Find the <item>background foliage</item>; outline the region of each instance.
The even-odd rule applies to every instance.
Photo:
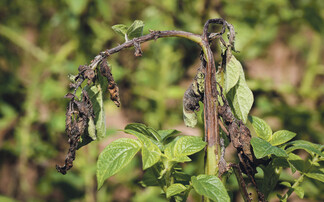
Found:
[[[246,0],[239,2],[232,0],[223,1],[169,0],[158,2],[151,0],[109,0],[31,1],[15,0],[1,0],[0,5],[0,176],[0,199],[14,200],[41,201],[51,200],[56,201],[124,201],[132,198],[133,201],[164,201],[159,196],[159,189],[141,189],[138,185],[142,177],[141,171],[134,169],[140,165],[139,157],[104,185],[98,193],[96,189],[95,173],[96,159],[100,151],[112,140],[126,135],[115,130],[121,129],[130,122],[141,122],[158,129],[176,128],[186,134],[201,135],[203,131],[187,129],[183,126],[182,115],[182,96],[195,74],[195,70],[199,64],[199,48],[186,40],[180,39],[164,39],[144,44],[142,48],[144,53],[142,58],[135,58],[132,51],[125,51],[111,57],[110,61],[115,78],[120,87],[122,108],[117,110],[111,101],[106,101],[107,125],[109,137],[103,142],[90,144],[78,151],[74,167],[68,175],[64,176],[55,171],[55,164],[62,162],[67,149],[66,138],[64,134],[65,109],[67,102],[63,97],[68,89],[67,73],[76,74],[78,65],[88,63],[99,51],[116,46],[124,40],[110,28],[116,24],[131,24],[136,18],[145,21],[144,34],[148,33],[148,29],[157,30],[183,30],[200,34],[205,21],[210,18],[222,17],[234,25],[237,32],[236,48],[241,52],[236,55],[243,63],[248,78],[247,82],[255,97],[252,114],[265,119],[274,131],[283,128],[297,133],[296,138],[324,144],[324,63],[323,59],[324,31],[324,2],[319,0],[266,0],[260,1]],[[311,200],[324,200],[323,185],[310,178],[303,184],[305,191],[305,198]],[[233,200],[237,197],[238,187],[234,179],[229,179],[231,183],[228,189]],[[191,165],[184,168],[187,173],[202,172],[200,167]],[[284,191],[285,186],[278,186],[271,196]],[[193,156],[198,162],[203,160],[200,154]],[[197,201],[193,192],[188,200]],[[280,177],[287,181],[286,177],[283,173]],[[227,158],[232,158],[229,150]]]

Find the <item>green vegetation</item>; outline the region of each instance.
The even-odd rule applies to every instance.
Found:
[[[255,156],[266,164],[257,167],[256,184],[269,200],[279,197],[283,200],[299,198],[323,201],[323,177],[324,107],[323,103],[324,87],[323,82],[324,68],[322,59],[323,51],[323,17],[324,4],[320,1],[255,1],[247,0],[238,4],[234,1],[164,1],[160,3],[145,0],[135,1],[73,0],[69,1],[1,1],[0,6],[0,149],[1,197],[5,200],[44,201],[48,200],[63,201],[81,200],[90,201],[132,200],[137,201],[164,201],[166,197],[188,196],[190,200],[199,201],[200,195],[217,200],[213,197],[223,196],[234,201],[240,198],[240,188],[234,175],[227,173],[222,179],[225,189],[218,178],[204,174],[202,144],[201,138],[193,138],[197,149],[179,156],[176,147],[178,141],[185,141],[188,136],[179,136],[176,131],[165,129],[176,128],[185,135],[191,131],[183,128],[182,115],[182,98],[199,65],[199,47],[186,39],[173,38],[154,41],[142,44],[143,58],[135,58],[131,49],[109,57],[115,81],[119,85],[122,108],[117,110],[107,98],[108,93],[97,94],[100,82],[87,90],[90,99],[100,103],[94,110],[95,115],[87,132],[94,141],[78,150],[73,167],[65,177],[55,170],[55,164],[60,164],[68,148],[65,132],[65,110],[69,101],[62,97],[69,91],[67,74],[76,75],[79,64],[87,64],[101,51],[114,47],[127,41],[153,30],[183,30],[201,35],[203,25],[207,19],[221,17],[234,25],[236,33],[235,48],[241,53],[232,53],[242,62],[243,68],[234,57],[228,62],[225,74],[217,77],[236,116],[248,125],[253,135],[251,142]],[[127,157],[113,170],[101,175],[101,189],[97,192],[96,173],[97,165],[105,155],[111,155],[110,150],[117,152],[120,144],[128,148]],[[144,137],[134,129],[137,125],[127,125],[124,132],[136,136],[139,140],[125,138],[125,134],[117,131],[131,122],[142,122],[160,136],[160,140]],[[131,25],[136,18],[146,23],[144,29],[140,22],[124,28],[123,37],[118,36],[111,27],[117,24]],[[203,129],[202,109],[196,115],[198,128]],[[220,54],[227,50],[214,48],[216,64],[221,61]],[[238,162],[234,155],[225,157],[228,162]],[[166,195],[162,197],[160,189],[155,187],[155,178]],[[255,103],[251,96],[245,96],[251,88]],[[170,142],[162,142],[170,132]],[[196,136],[203,136],[203,132],[195,130]],[[81,141],[85,144],[90,140],[84,136]],[[222,131],[226,147],[229,142]],[[247,190],[255,196],[253,186]],[[246,98],[242,106],[239,101],[241,97]],[[251,107],[254,116],[247,117]],[[151,170],[157,166],[158,175]],[[103,118],[100,114],[106,113],[107,121]],[[119,126],[114,119],[125,124]],[[218,190],[218,194],[205,190]],[[159,178],[161,173],[169,178]],[[175,180],[166,186],[170,178]],[[201,189],[205,186],[214,187],[209,189]],[[273,176],[270,180],[262,176]],[[142,155],[135,155],[139,150]],[[231,172],[237,173],[234,167]],[[224,104],[223,98],[219,103]]]

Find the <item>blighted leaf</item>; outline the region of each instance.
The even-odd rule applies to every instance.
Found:
[[[140,20],[135,20],[129,28],[128,28],[126,33],[129,39],[142,36],[143,34],[143,32],[144,22]]]
[[[127,33],[127,31],[128,27],[126,25],[122,24],[118,24],[113,26],[112,25],[112,29],[117,33],[123,36],[124,38]]]
[[[183,110],[183,116],[184,122],[187,127],[192,127],[192,128],[196,126],[197,124],[197,114],[194,112],[187,112],[184,108]]]
[[[276,132],[271,136],[270,143],[274,146],[280,145],[287,142],[296,136],[296,133],[288,131],[289,130],[281,130]]]
[[[236,85],[239,80],[240,74],[240,72],[242,68],[242,66],[238,60],[232,55],[232,56],[229,62],[227,63],[225,73],[225,84],[224,89],[225,87],[225,92],[228,93],[228,91]]]
[[[251,123],[258,137],[259,137],[267,141],[270,141],[272,135],[272,131],[269,125],[263,120],[257,117],[253,116],[249,116],[249,120]]]
[[[89,138],[90,136],[92,140],[96,140],[97,139],[96,134],[96,127],[94,123],[94,121],[92,117],[90,117],[88,123],[88,132]]]
[[[100,189],[106,179],[115,174],[128,164],[135,155],[139,150],[141,148],[141,144],[136,140],[127,138],[121,138],[111,143],[103,150],[99,156],[97,163],[97,176],[98,190]]]
[[[161,155],[161,152],[158,146],[151,141],[151,139],[139,132],[134,130],[126,129],[125,131],[126,133],[134,135],[141,141],[142,145],[142,156],[143,170],[144,170],[152,166],[157,163],[160,159]]]
[[[168,198],[175,195],[180,194],[180,193],[185,191],[187,188],[183,185],[179,183],[174,183],[176,184],[173,184],[167,188],[166,193],[167,198]]]
[[[223,184],[219,178],[215,176],[211,175],[199,175],[198,177],[194,176],[191,178],[192,182],[194,188],[197,193],[217,202],[229,202],[230,198]]]
[[[275,146],[273,146],[268,142],[260,138],[255,137],[251,139],[251,144],[253,148],[253,152],[254,152],[256,158],[260,159],[264,157],[272,154],[279,157],[288,157],[287,153],[283,150],[282,149]]]

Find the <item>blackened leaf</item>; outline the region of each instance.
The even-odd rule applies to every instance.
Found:
[[[135,20],[129,28],[128,28],[126,33],[129,39],[142,36],[143,34],[143,32],[144,22],[139,20]]]
[[[120,171],[120,170],[128,164],[139,150],[141,147],[141,145],[138,140],[131,139],[127,138],[121,138],[111,143],[103,150],[99,156],[97,163],[97,176],[98,190],[100,189],[106,179]]]
[[[191,178],[192,182],[194,188],[197,193],[217,202],[229,202],[230,198],[223,184],[219,178],[215,176],[211,175],[199,175],[198,177],[194,176]]]

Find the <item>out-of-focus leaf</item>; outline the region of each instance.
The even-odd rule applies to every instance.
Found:
[[[164,142],[165,141],[170,137],[172,137],[182,132],[180,132],[180,131],[172,129],[168,129],[166,130],[159,130],[157,131],[160,136],[162,141]]]
[[[297,140],[290,142],[285,145],[286,147],[289,146],[286,150],[287,153],[289,153],[293,151],[298,149],[302,149],[308,152],[309,153],[314,153],[320,156],[324,157],[324,153],[320,151],[322,150],[321,149],[322,145],[315,144],[307,141],[301,140]],[[290,146],[291,144],[292,146]]]
[[[295,187],[294,190],[294,191],[299,198],[303,199],[304,197],[304,189],[302,187],[298,186],[299,187]]]
[[[251,139],[251,144],[253,148],[253,151],[256,157],[256,158],[260,159],[264,157],[272,154],[279,157],[288,157],[287,153],[283,150],[282,149],[275,146],[273,146],[268,142],[260,138],[255,137]]]
[[[267,141],[269,141],[270,140],[272,135],[272,131],[269,125],[263,120],[257,117],[253,116],[249,116],[249,120],[251,123],[258,137],[259,137]]]
[[[68,5],[73,14],[78,15],[79,15],[83,12],[87,5],[88,1],[89,0],[68,0],[70,1],[66,1],[66,2]]]
[[[140,132],[128,129],[125,130],[126,133],[134,135],[141,141],[142,145],[142,154],[143,170],[144,170],[152,166],[157,163],[160,159],[161,155],[161,152],[158,146],[151,141],[151,139],[141,133]]]
[[[128,164],[135,155],[139,150],[141,148],[141,144],[136,140],[127,138],[121,138],[111,143],[103,150],[99,156],[97,163],[97,176],[98,190],[100,189],[106,179],[115,174]]]
[[[306,176],[310,178],[312,178],[316,180],[320,181],[324,183],[324,172],[323,172],[319,169],[317,170],[315,170],[311,172],[305,173]]]
[[[281,130],[276,132],[271,136],[270,143],[274,146],[280,145],[287,142],[296,136],[296,133],[288,131],[289,130]]]
[[[199,175],[198,177],[194,176],[191,178],[192,182],[194,188],[197,193],[217,202],[229,202],[230,198],[223,184],[219,178],[215,176],[209,175]]]
[[[187,189],[185,186],[179,183],[174,183],[176,184],[173,184],[167,188],[166,193],[167,198],[168,198],[175,195],[179,194]]]

